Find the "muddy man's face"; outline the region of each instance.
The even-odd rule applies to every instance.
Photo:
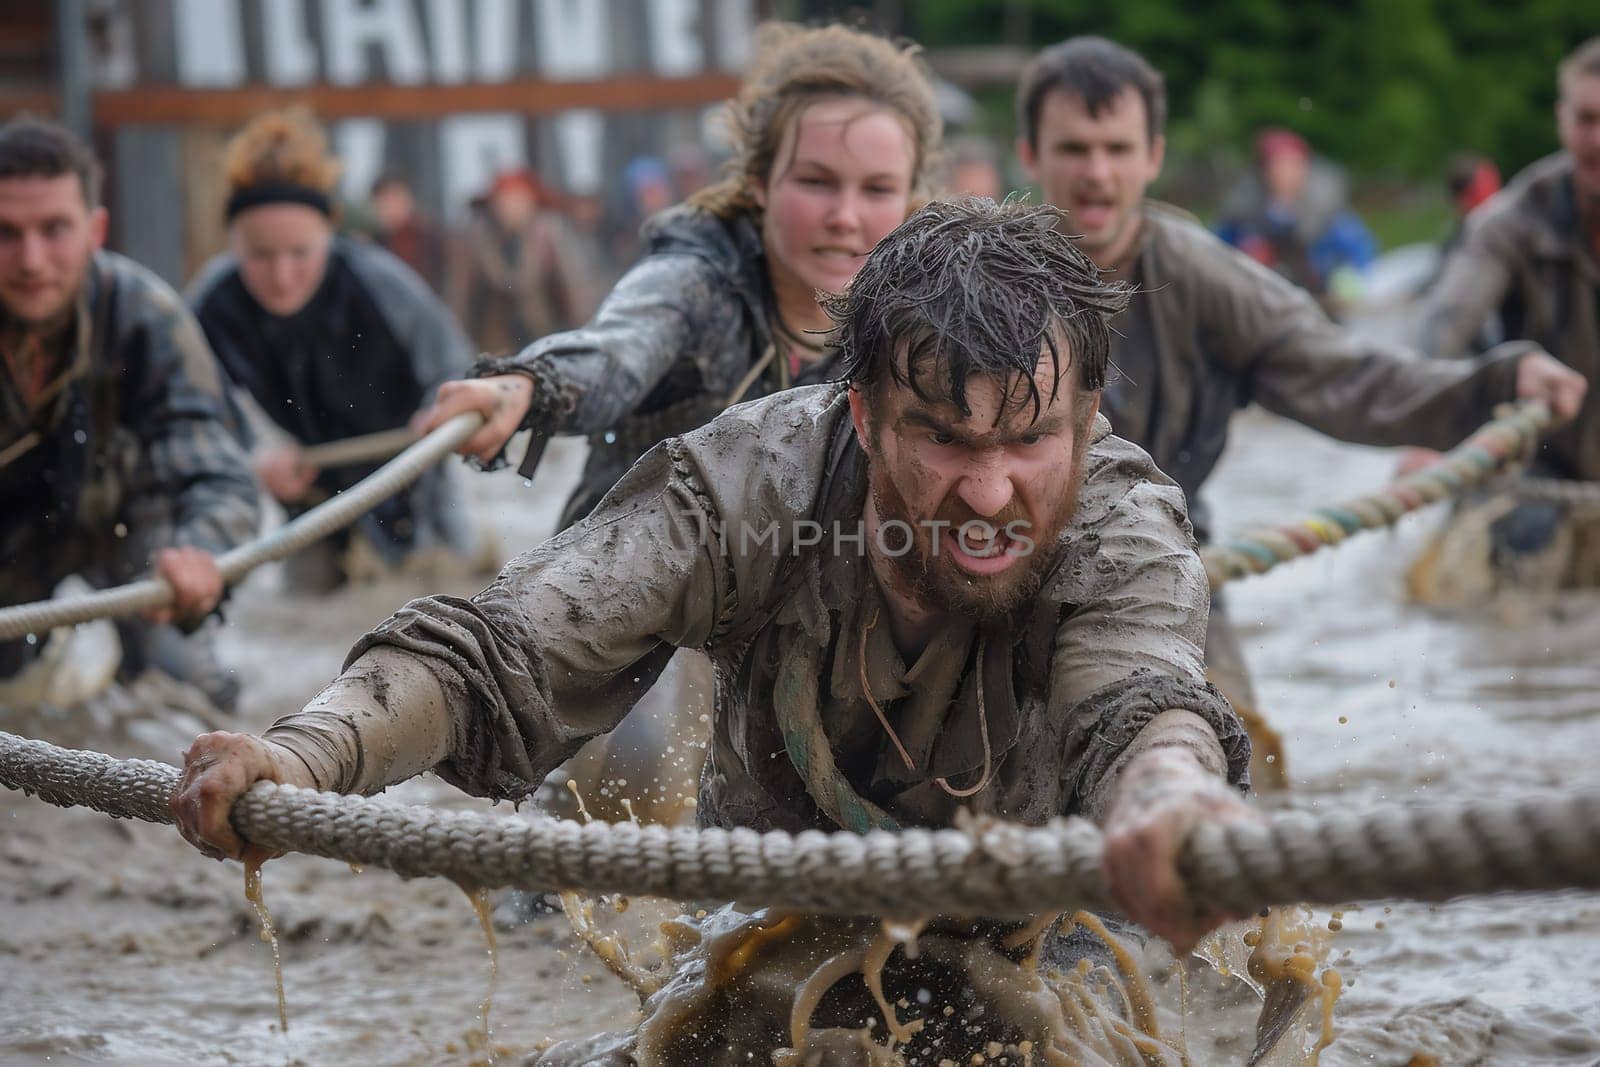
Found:
[[[1057,538],[1074,511],[1088,432],[1098,408],[1099,394],[1080,394],[1071,364],[1057,379],[1055,358],[1046,348],[1033,375],[1039,406],[1022,377],[1003,382],[986,375],[965,382],[966,412],[947,398],[934,398],[891,379],[851,392],[852,416],[868,457],[872,502],[882,532],[873,539],[906,583],[906,591],[933,608],[985,619],[1002,617],[1035,592],[1058,555]],[[930,394],[945,380],[942,366],[919,366],[916,381]]]

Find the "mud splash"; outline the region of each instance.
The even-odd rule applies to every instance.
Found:
[[[1158,983],[1149,977],[1162,949],[1110,928],[1095,915],[1045,916],[1026,926],[939,921],[921,927],[736,909],[671,919],[660,925],[665,958],[654,970],[638,963],[617,935],[597,931],[593,906],[568,908],[576,929],[642,997],[642,1019],[635,1029],[555,1045],[535,1062],[543,1067],[583,1064],[771,1064],[781,1067],[817,1065],[1074,1064],[1115,1067],[1218,1062],[1193,1056],[1187,1044],[1189,1014],[1239,1013],[1254,1004],[1258,1042],[1250,1063],[1313,1064],[1331,1036],[1331,1009],[1338,985],[1323,966],[1332,935],[1307,912],[1281,913],[1212,938],[1218,964],[1166,957]],[[1219,961],[1230,953],[1240,961],[1237,967]]]

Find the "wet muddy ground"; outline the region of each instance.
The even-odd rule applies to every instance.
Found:
[[[259,941],[238,865],[204,861],[167,828],[118,823],[91,813],[65,810],[0,792],[0,1063],[459,1064],[484,1061],[479,1009],[488,981],[484,940],[464,893],[445,881],[405,882],[389,874],[293,856],[267,865],[264,894],[280,929],[290,1031],[278,1032],[270,948]],[[1600,599],[1578,596],[1441,616],[1404,603],[1400,576],[1440,514],[1435,511],[1229,590],[1264,710],[1285,736],[1293,804],[1308,806],[1523,792],[1597,782],[1593,759],[1600,736]],[[1337,1038],[1322,1062],[1404,1065],[1420,1053],[1441,1064],[1600,1064],[1600,896],[1572,894],[1346,910],[1332,951],[1347,988],[1336,1009]],[[283,596],[271,571],[255,575],[233,600],[225,648],[248,687],[240,725],[258,730],[308,698],[334,673],[358,632],[425,587],[393,579],[316,602]],[[498,1062],[513,1062],[542,1043],[626,1026],[637,1002],[577,941],[560,916],[500,936],[499,987],[491,1017]],[[1393,454],[1338,445],[1274,419],[1246,417],[1210,495],[1221,532],[1374,487],[1389,475]],[[4,728],[62,743],[172,760],[200,725],[184,712],[135,713],[132,700],[105,700],[82,714],[45,720],[0,712]],[[546,534],[580,463],[579,446],[557,448],[531,489],[509,474],[473,478],[473,496],[509,551]],[[485,809],[426,778],[392,791],[395,799]],[[133,696],[181,705],[175,694],[152,689]],[[480,583],[459,578],[444,586],[468,593]],[[1188,1033],[1203,1033],[1210,1020],[1191,1015]]]

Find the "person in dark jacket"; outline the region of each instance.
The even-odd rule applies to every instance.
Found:
[[[398,171],[386,171],[374,181],[369,195],[370,207],[375,225],[374,239],[383,247],[399,258],[441,296],[446,292],[451,249],[448,233],[417,204],[415,193],[406,177]]]
[[[153,572],[174,587],[173,606],[117,623],[124,680],[154,666],[199,688],[222,711],[234,708],[239,684],[217,661],[209,630],[190,632],[218,605],[224,588],[215,557],[251,537],[257,526],[257,496],[244,456],[226,428],[219,375],[204,338],[178,296],[154,275],[124,257],[102,250],[108,215],[98,201],[99,167],[86,146],[62,126],[21,118],[0,126],[0,507],[0,568],[6,605],[48,599],[61,581],[75,574],[96,585],[122,584]],[[60,704],[91,694],[32,668],[48,653],[45,640],[0,641],[0,691],[21,704],[22,694]]]
[[[470,366],[470,344],[440,300],[397,258],[379,246],[337,236],[332,192],[339,165],[327,156],[324,135],[304,112],[265,114],[230,142],[226,164],[230,250],[206,265],[189,287],[189,302],[228,375],[263,415],[278,443],[260,445],[254,458],[259,478],[276,499],[294,514],[355,484],[376,467],[371,463],[318,471],[307,461],[302,447],[405,426],[442,383]],[[444,550],[471,557],[478,551],[449,470],[440,466],[373,510],[354,528],[382,565],[397,565],[423,550]],[[347,579],[352,535],[344,532],[290,558],[290,584],[307,589],[331,589]]]

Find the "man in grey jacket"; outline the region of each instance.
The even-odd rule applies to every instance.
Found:
[[[1218,918],[1187,900],[1174,864],[1179,842],[1195,823],[1255,818],[1242,799],[1249,743],[1226,701],[1204,681],[1201,651],[1208,593],[1178,488],[1098,416],[1111,316],[1124,299],[1062,235],[1054,208],[969,201],[926,206],[871,252],[847,295],[832,305],[845,384],[796,388],[728,410],[705,427],[655,446],[583,521],[517,559],[474,599],[418,599],[359,641],[341,678],[264,735],[206,734],[192,746],[173,806],[185,835],[211,856],[239,855],[243,846],[227,822],[232,801],[258,778],[368,793],[430,769],[469,792],[516,800],[587,739],[613,728],[678,647],[704,648],[718,669],[712,749],[701,780],[698,814],[702,824],[789,830],[951,825],[960,808],[1034,824],[1067,813],[1099,819],[1108,835],[1107,871],[1126,915],[1186,946]]]
[[[1494,405],[1520,397],[1544,400],[1562,420],[1574,416],[1586,390],[1584,379],[1528,343],[1503,345],[1476,359],[1431,362],[1399,347],[1359,337],[1331,322],[1311,297],[1174,210],[1146,201],[1143,195],[1162,167],[1166,102],[1163,78],[1139,55],[1101,37],[1075,37],[1045,50],[1026,68],[1018,91],[1019,157],[1049,202],[1066,211],[1068,232],[1099,267],[1135,289],[1127,309],[1114,321],[1110,357],[1117,373],[1105,390],[1104,407],[1117,433],[1148,450],[1154,462],[1183,487],[1201,540],[1212,532],[1199,492],[1223,451],[1232,414],[1252,402],[1342,440],[1366,444],[1450,448],[1491,416]],[[1215,605],[1207,645],[1208,662],[1236,704],[1254,704],[1234,634]]]
[[[185,639],[169,623],[192,627],[216,607],[223,590],[214,556],[248,539],[256,527],[258,498],[243,455],[225,427],[218,372],[201,332],[171,288],[124,257],[101,250],[108,218],[97,200],[98,166],[86,146],[62,127],[23,118],[0,126],[0,446],[0,571],[7,604],[45,599],[66,576],[77,573],[100,585],[131,581],[152,569],[175,588],[174,606],[119,625],[125,677],[153,665],[196,685],[225,710],[235,700],[238,685],[217,665],[208,641],[199,635]],[[0,678],[13,677],[37,657],[43,642],[0,642]]]
[[[1463,233],[1424,302],[1419,317],[1419,346],[1433,356],[1458,356],[1497,314],[1505,337],[1541,345],[1587,378],[1600,374],[1600,36],[1577,48],[1559,67],[1556,118],[1562,150],[1528,167],[1469,217]],[[1600,481],[1600,393],[1591,392],[1575,419],[1543,442],[1533,468],[1545,477]],[[1496,527],[1496,543],[1514,553],[1535,553],[1550,543],[1565,512],[1557,503],[1527,502]]]

